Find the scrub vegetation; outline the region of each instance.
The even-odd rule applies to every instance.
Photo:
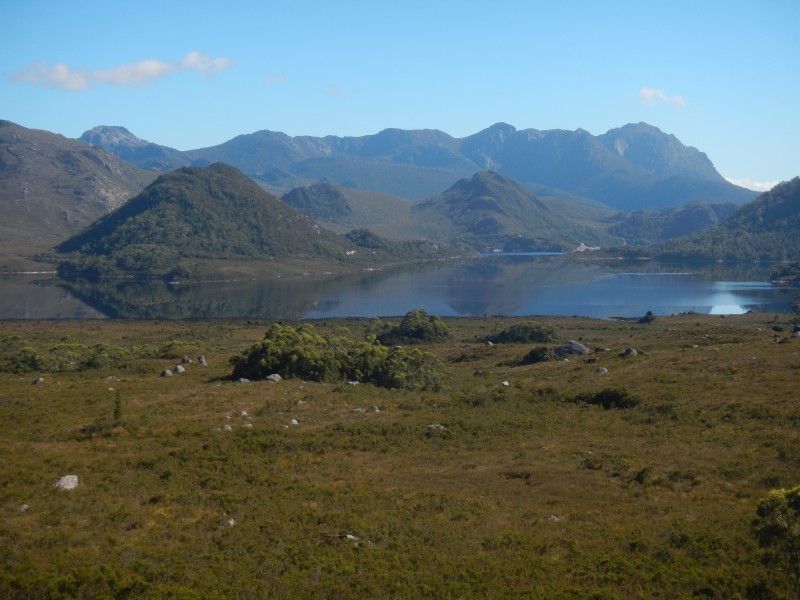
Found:
[[[0,453],[0,598],[47,598],[794,598],[797,590],[797,486],[800,481],[800,408],[797,403],[800,351],[796,316],[755,314],[726,317],[686,314],[649,322],[542,317],[535,322],[553,333],[555,341],[531,343],[546,349],[574,339],[595,351],[587,355],[523,365],[530,343],[487,344],[483,339],[527,322],[528,318],[440,319],[450,338],[402,349],[431,355],[443,375],[435,389],[348,382],[349,370],[316,377],[300,368],[288,380],[241,383],[232,375],[240,363],[272,356],[271,342],[325,354],[333,342],[348,352],[336,358],[346,364],[360,347],[391,355],[392,347],[366,340],[375,332],[369,319],[341,319],[298,324],[243,321],[12,321],[0,323]],[[186,362],[184,373],[160,378],[161,371],[202,354],[209,366]],[[75,489],[57,489],[54,484],[69,474],[78,477]]]

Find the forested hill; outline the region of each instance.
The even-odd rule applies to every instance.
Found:
[[[479,250],[501,249],[508,252],[539,250],[571,250],[583,242],[592,245],[609,241],[596,228],[588,227],[545,203],[510,178],[492,171],[482,171],[470,177],[460,180],[448,189],[414,206],[413,214],[420,223],[425,223],[432,235],[437,235],[446,240],[454,240]]]
[[[235,168],[219,163],[203,168],[183,168],[160,177],[140,194],[119,209],[97,221],[86,230],[60,244],[56,251],[77,253],[61,270],[62,274],[81,271],[99,275],[121,272],[136,274],[161,275],[173,272],[186,260],[253,259],[268,261],[285,258],[318,259],[358,262],[366,252],[359,254],[357,243],[323,229],[307,216],[261,189],[258,185]]]
[[[800,177],[796,177],[758,196],[755,200],[739,208],[718,227],[696,235],[670,241],[663,246],[658,255],[665,258],[706,258],[720,260],[747,260],[780,261],[800,259]]]

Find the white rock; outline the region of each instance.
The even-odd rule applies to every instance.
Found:
[[[509,387],[509,385],[510,385],[508,381],[503,381],[502,384],[504,387]]]
[[[74,475],[65,475],[59,479],[56,483],[54,487],[58,489],[71,490],[75,489],[78,485],[78,476]]]
[[[295,419],[291,419],[289,422],[290,425],[298,425],[298,421]]]

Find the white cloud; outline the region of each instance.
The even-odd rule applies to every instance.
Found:
[[[682,96],[670,96],[664,91],[665,90],[647,87],[640,89],[639,96],[640,103],[645,105],[662,104],[666,104],[675,106],[681,108],[685,106],[686,102]]]
[[[333,84],[329,86],[324,90],[327,95],[337,96],[342,94],[340,93],[342,93],[338,85]]]
[[[285,82],[286,78],[284,74],[280,73],[278,74],[271,74],[266,77],[266,82],[274,84],[281,84]]]
[[[81,68],[73,68],[65,63],[60,63],[50,66],[40,63],[31,64],[10,76],[13,80],[34,85],[59,88],[71,91],[80,91],[90,88],[96,83],[104,83],[109,85],[128,86],[141,85],[153,80],[181,71],[193,71],[206,75],[232,67],[231,59],[223,58],[212,59],[197,52],[190,52],[180,61],[174,62],[152,59],[122,65],[104,70],[89,70]]]
[[[738,179],[725,177],[726,180],[731,183],[754,191],[763,192],[771,190],[776,185],[781,182],[778,181],[756,182],[748,178],[740,178]]]

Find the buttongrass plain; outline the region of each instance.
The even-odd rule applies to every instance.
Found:
[[[421,347],[442,359],[447,380],[439,391],[388,390],[364,383],[291,381],[238,383],[229,360],[263,337],[268,321],[9,321],[0,323],[0,336],[43,356],[56,346],[115,348],[112,367],[50,372],[0,372],[0,597],[10,598],[791,598],[793,589],[782,573],[765,566],[753,529],[758,504],[771,490],[800,484],[800,340],[790,336],[797,320],[789,315],[751,314],[725,317],[685,314],[650,321],[536,317],[562,342],[573,338],[595,351],[586,356],[528,364],[521,359],[538,344],[487,344],[479,340],[530,318],[444,318],[452,339]],[[364,341],[369,319],[313,321],[319,331]],[[187,363],[185,373],[160,378],[161,370],[174,368],[183,354],[205,356],[209,366]],[[66,474],[79,476],[76,490],[57,490],[54,483]],[[622,357],[625,348],[637,349],[637,356]]]

